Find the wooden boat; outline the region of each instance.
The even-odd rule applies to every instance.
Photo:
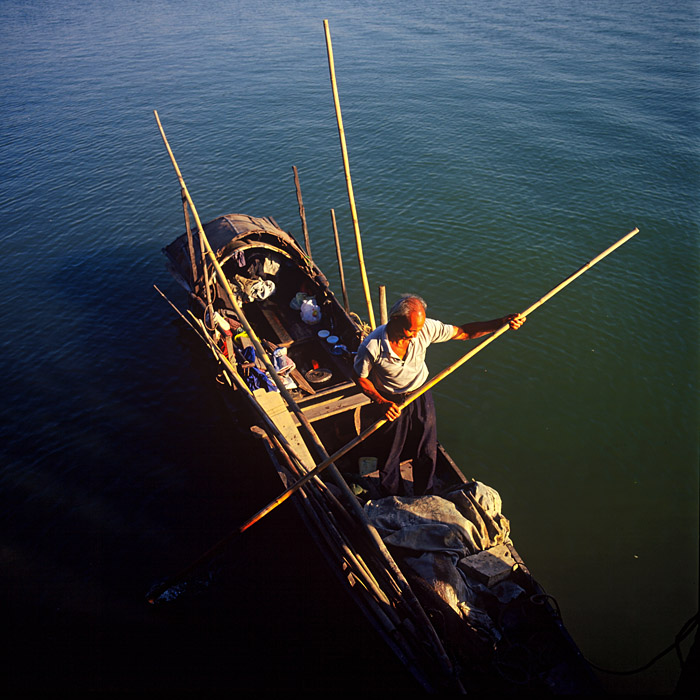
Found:
[[[564,627],[555,605],[533,578],[511,542],[508,522],[501,512],[499,494],[478,482],[468,482],[444,448],[439,445],[435,496],[412,498],[411,454],[402,465],[406,497],[379,498],[377,464],[384,450],[381,428],[299,488],[291,498],[339,581],[420,685],[428,692],[597,693],[598,682]],[[323,274],[296,240],[271,218],[234,214],[214,219],[203,226],[205,241],[187,224],[187,231],[164,249],[170,271],[187,292],[189,309],[181,313],[208,349],[227,400],[240,423],[261,439],[285,489],[376,421],[375,408],[353,380],[352,357],[368,328],[338,301]],[[451,531],[445,548],[436,545],[430,527],[436,513],[447,515],[438,527]],[[217,265],[204,255],[207,242]],[[423,534],[432,542],[423,551]],[[404,523],[420,526],[405,531]]]

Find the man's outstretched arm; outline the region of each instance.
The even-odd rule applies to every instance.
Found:
[[[489,321],[467,323],[463,325],[454,327],[454,333],[451,339],[465,340],[478,338],[492,333],[508,323],[513,331],[521,327],[527,319],[519,314],[509,314],[507,316]]]

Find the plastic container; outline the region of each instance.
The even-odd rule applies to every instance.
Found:
[[[295,368],[296,366],[292,359],[288,356],[286,347],[280,347],[275,350],[273,354],[273,364],[278,373],[288,372]]]

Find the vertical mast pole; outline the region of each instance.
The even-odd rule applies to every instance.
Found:
[[[386,324],[388,321],[388,317],[386,295],[386,285],[380,285],[379,288],[380,319],[380,324]]]
[[[330,210],[334,235],[337,258],[340,280],[345,310],[349,313],[350,309],[346,287],[340,245],[336,221],[334,209]]]
[[[190,224],[190,219],[187,200],[183,190],[181,192],[186,229],[186,232],[188,244],[188,250],[190,258],[192,281],[192,287],[193,291],[196,291],[195,287],[197,278],[196,259],[194,250],[193,237]]]
[[[311,261],[312,259],[310,248],[310,240],[306,220],[300,185],[299,180],[297,167],[293,165],[294,178],[298,204],[300,217],[301,220],[307,255]]]
[[[357,250],[358,259],[368,314],[369,323],[372,329],[376,327],[375,320],[364,262],[359,225],[355,205],[346,144],[335,74],[332,47],[328,20],[323,21],[326,39],[330,76],[333,93],[336,114],[345,174]]]

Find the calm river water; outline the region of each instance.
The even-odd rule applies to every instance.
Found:
[[[440,438],[466,472],[500,491],[518,549],[560,608],[569,630],[590,662],[610,671],[635,670],[667,646],[698,605],[698,174],[699,9],[696,2],[511,0],[346,2],[246,0],[3,1],[0,5],[0,157],[2,377],[0,516],[1,593],[9,663],[3,679],[14,689],[326,689],[411,688],[320,563],[291,506],[279,509],[229,555],[216,584],[194,603],[156,612],[143,602],[151,583],[178,570],[279,492],[260,460],[232,429],[203,355],[152,285],[181,302],[180,290],[165,271],[161,248],[184,230],[179,188],[152,116],[156,108],[203,221],[232,211],[271,216],[300,237],[292,167],[298,166],[314,256],[339,293],[329,209],[336,211],[352,307],[365,316],[329,79],[322,19],[329,20],[354,189],[372,293],[383,283],[390,298],[410,290],[426,298],[432,316],[459,324],[521,310],[636,226],[641,233],[534,313],[520,332],[507,334],[436,388]],[[610,692],[671,694],[680,674],[674,653],[640,674],[600,674]],[[451,342],[431,350],[429,363],[434,373],[463,354],[466,346]]]

